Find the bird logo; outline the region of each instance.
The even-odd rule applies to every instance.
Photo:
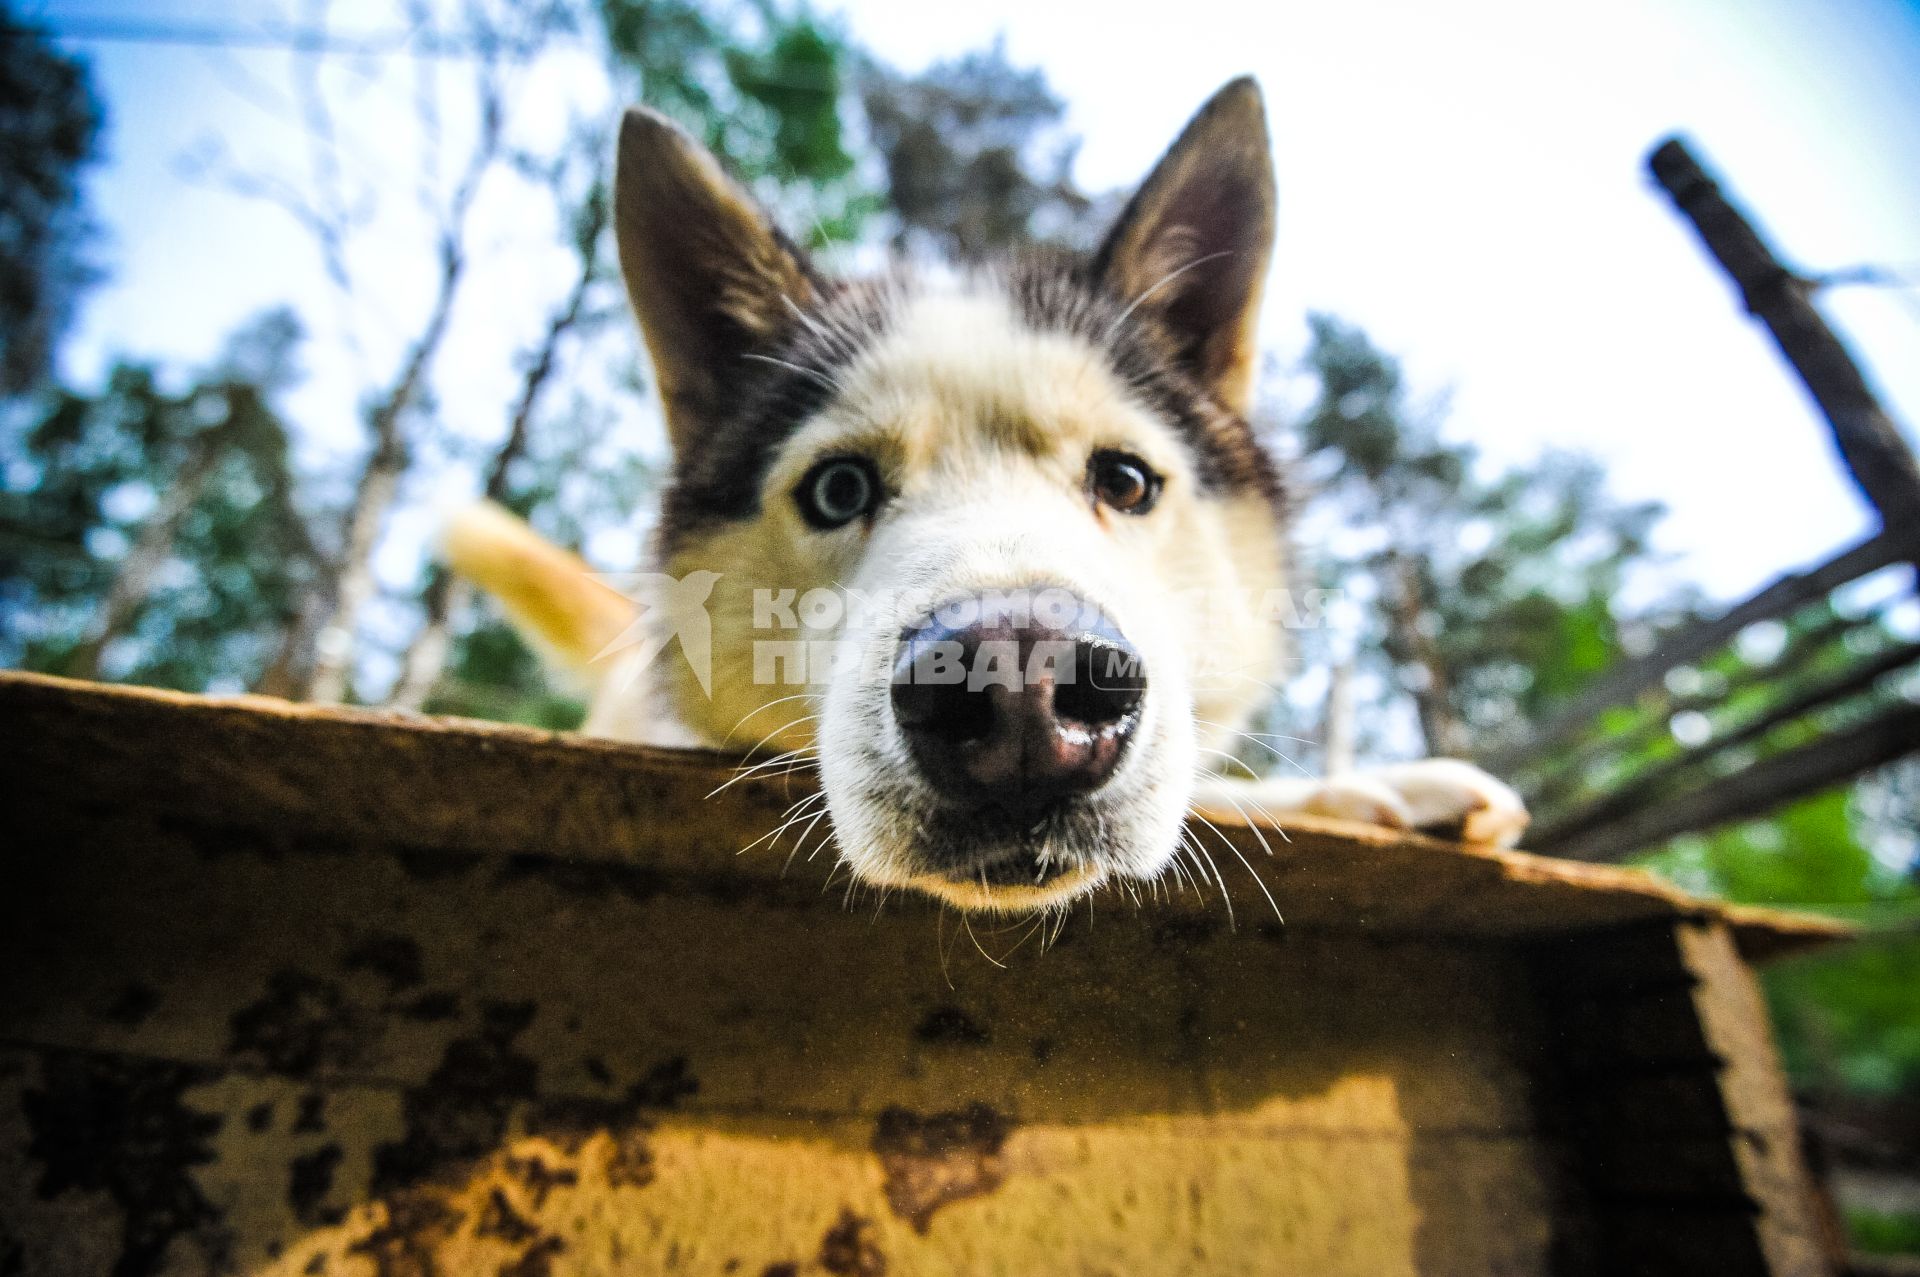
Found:
[[[677,578],[663,573],[650,572],[604,575],[601,579],[640,605],[632,622],[592,659],[596,662],[617,658],[622,666],[621,676],[629,683],[647,669],[675,640],[704,693],[711,698],[711,659],[712,627],[706,604],[721,574],[701,569]]]

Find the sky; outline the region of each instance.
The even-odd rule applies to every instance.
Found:
[[[1051,3],[987,0],[933,7],[888,0],[819,0],[881,58],[911,70],[1004,35],[1012,59],[1041,66],[1068,105],[1081,186],[1099,190],[1136,183],[1193,110],[1227,78],[1251,72],[1268,98],[1281,200],[1280,236],[1264,314],[1265,342],[1282,364],[1298,358],[1311,310],[1352,319],[1403,360],[1416,394],[1450,399],[1449,432],[1503,463],[1566,447],[1600,455],[1621,498],[1662,500],[1671,510],[1659,539],[1678,575],[1730,599],[1865,534],[1873,526],[1796,381],[1642,168],[1645,153],[1664,135],[1683,132],[1791,262],[1815,273],[1869,262],[1920,274],[1920,5],[1899,0],[1679,0],[1599,6],[1469,3]],[[90,300],[67,357],[72,375],[94,376],[115,353],[203,364],[244,316],[281,299],[324,319],[292,408],[342,458],[355,446],[353,405],[421,308],[432,267],[405,193],[430,166],[381,125],[417,85],[390,67],[344,78],[342,122],[378,155],[380,209],[354,253],[364,296],[349,315],[332,299],[309,241],[276,209],[181,174],[182,160],[215,140],[240,167],[302,179],[306,157],[274,85],[285,81],[284,56],[84,42],[112,118],[108,161],[90,185],[111,278]],[[484,261],[445,357],[438,390],[447,413],[485,438],[517,376],[511,358],[568,280],[544,210],[532,196],[503,189],[480,212]],[[1899,420],[1920,423],[1920,287],[1830,289],[1821,299]],[[25,0],[19,10],[59,28],[104,19],[247,22],[264,9],[227,0]],[[606,85],[582,59],[538,67],[516,91],[516,127],[536,136],[608,103]],[[350,0],[338,22],[385,28],[379,0]],[[638,409],[629,430],[655,428]]]

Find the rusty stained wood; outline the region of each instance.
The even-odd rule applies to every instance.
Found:
[[[1269,862],[1248,829],[1228,829],[1289,913],[1260,920],[1247,882],[1234,928],[1217,901],[1100,898],[1047,949],[1020,925],[976,929],[914,898],[845,912],[822,864],[733,854],[789,801],[780,784],[742,785],[703,805],[728,762],[475,724],[200,698],[0,677],[5,838],[0,867],[0,1271],[59,1274],[321,1273],[359,1277],[684,1273],[797,1274],[1578,1273],[1605,1271],[1590,1143],[1562,1112],[1556,1006],[1537,983],[1546,944],[1587,955],[1607,937],[1698,921],[1755,955],[1841,935],[1829,923],[1719,909],[1629,874],[1326,824],[1288,825]],[[1662,1113],[1731,1130],[1716,1066]],[[1765,1045],[1759,1019],[1721,1035],[1743,1056]],[[1756,1241],[1742,1272],[1784,1271]]]
[[[1228,930],[1223,920],[1112,913],[1072,927],[1045,953],[1006,928],[980,937],[999,967],[926,910],[851,917],[807,904],[661,890],[645,877],[323,843],[291,848],[180,826],[132,843],[82,845],[12,872],[1,924],[0,1219],[33,1273],[607,1273],[1249,1273],[1287,1270],[1353,1274],[1539,1272],[1565,1216],[1554,1159],[1531,1106],[1532,1011],[1522,971],[1498,947]]]

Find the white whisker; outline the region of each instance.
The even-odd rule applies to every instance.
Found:
[[[774,766],[797,759],[811,759],[813,749],[809,746],[776,755],[758,764],[742,769],[733,777],[708,793],[705,798],[709,799],[756,774]]]
[[[757,751],[778,736],[800,725],[814,721],[818,718],[818,714],[807,714],[773,729],[757,740],[754,745],[742,754],[742,764],[750,760]]]
[[[1259,773],[1238,757],[1225,751],[1202,747],[1200,752],[1221,758],[1247,772],[1249,779],[1259,780]]]
[[[825,796],[823,791],[816,791],[791,804],[782,813],[781,822],[774,828],[738,850],[735,855],[743,855],[764,842],[778,839],[779,835],[791,828],[810,814],[806,808],[816,801],[822,800]]]
[[[776,357],[753,353],[746,353],[742,358],[781,367],[808,378],[832,391],[839,392],[842,388],[835,379],[818,370],[805,367]]]
[[[779,705],[807,698],[812,692],[803,692],[774,700],[755,707],[742,716],[722,739],[721,744],[725,745],[731,741],[734,735],[750,718]]]
[[[1284,918],[1279,907],[1262,879],[1229,836],[1211,821],[1196,813],[1195,818],[1199,820],[1216,834],[1227,848],[1242,864],[1268,901],[1278,920],[1284,925]],[[1271,848],[1267,846],[1267,853],[1270,859],[1272,855]],[[1256,827],[1254,831],[1259,838],[1259,832]],[[1259,840],[1265,845],[1264,837]]]
[[[971,915],[962,913],[962,920],[968,935],[980,955],[993,965],[1005,970],[1005,963],[996,959],[987,952],[974,932],[971,923]],[[981,876],[983,889],[986,887],[984,869]]]
[[[1201,842],[1195,837],[1191,843],[1193,850],[1212,872],[1214,880],[1221,889],[1230,929],[1234,928],[1235,922],[1229,889],[1217,864]]]
[[[1175,279],[1191,270],[1215,260],[1232,255],[1229,251],[1220,251],[1197,258],[1169,272],[1135,297],[1109,326],[1102,340],[1109,342],[1135,310],[1157,292]]]

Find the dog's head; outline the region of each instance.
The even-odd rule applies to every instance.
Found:
[[[825,279],[696,142],[657,114],[631,112],[620,136],[615,219],[624,271],[654,362],[676,460],[659,532],[659,564],[672,577],[712,572],[710,691],[677,665],[666,681],[681,719],[711,743],[748,740],[815,753],[841,853],[859,881],[914,886],[966,907],[1023,910],[1067,901],[1111,877],[1153,878],[1172,861],[1196,771],[1260,698],[1277,660],[1278,630],[1260,606],[1282,574],[1279,479],[1244,418],[1255,359],[1255,320],[1272,237],[1275,196],[1259,91],[1245,79],[1225,87],[1199,114],[1144,183],[1098,251],[849,283]]]

